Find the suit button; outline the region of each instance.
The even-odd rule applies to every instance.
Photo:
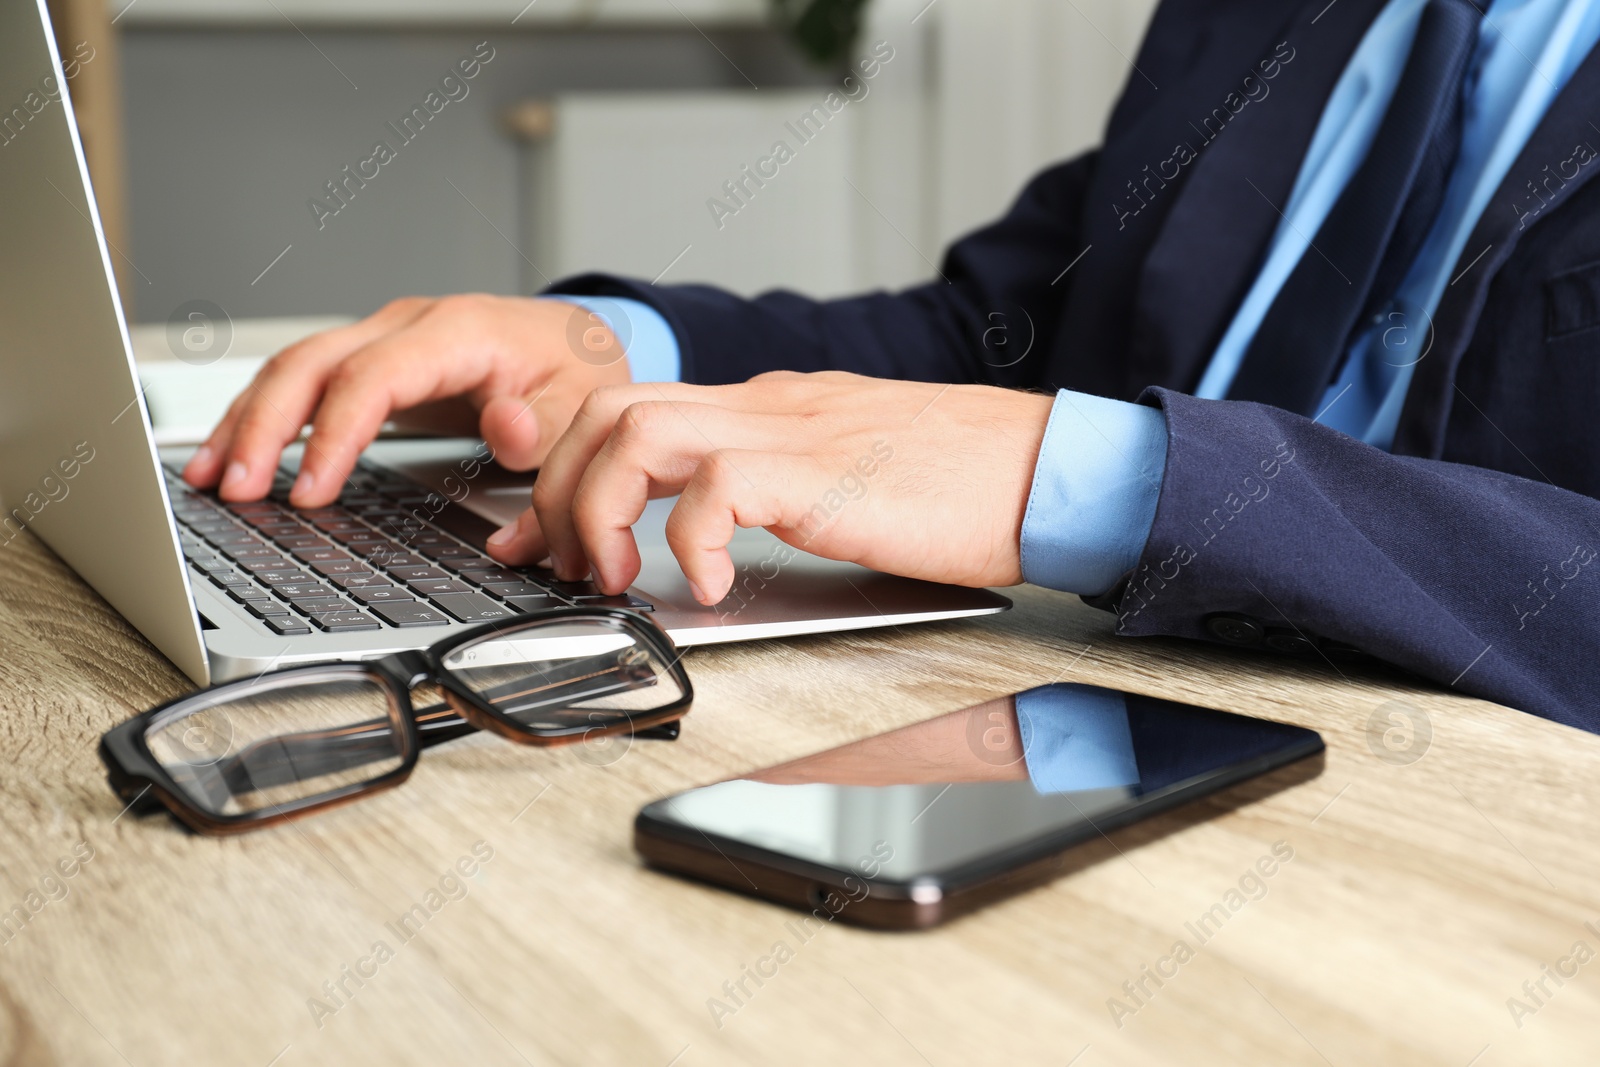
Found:
[[[1215,638],[1226,643],[1241,646],[1253,646],[1261,642],[1265,632],[1261,624],[1250,617],[1234,614],[1221,613],[1210,616],[1205,623],[1206,630]]]
[[[1315,652],[1317,647],[1313,640],[1294,632],[1277,631],[1267,636],[1263,642],[1266,647],[1280,653],[1294,655],[1307,655]]]

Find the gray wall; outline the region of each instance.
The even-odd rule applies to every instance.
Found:
[[[530,272],[509,241],[520,242],[521,152],[499,127],[505,105],[566,90],[749,89],[745,76],[763,86],[822,85],[829,76],[806,67],[775,34],[758,30],[713,33],[710,41],[692,29],[641,31],[308,30],[310,41],[293,30],[128,28],[123,39],[132,256],[149,283],[136,276],[132,319],[159,323],[187,300],[210,300],[234,317],[369,312],[396,295],[460,291],[519,292]],[[396,122],[484,39],[497,50],[463,101],[450,103],[404,147],[385,123]],[[331,204],[323,184],[368,156],[382,138],[398,155],[320,230],[307,201],[316,196]],[[251,284],[287,246],[282,259]]]

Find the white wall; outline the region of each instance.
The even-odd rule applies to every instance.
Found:
[[[532,291],[542,283],[529,258],[548,274],[607,265],[653,277],[708,224],[705,203],[723,177],[770,146],[772,118],[759,107],[720,131],[709,108],[675,132],[661,109],[718,94],[737,106],[791,93],[780,112],[826,92],[826,75],[809,67],[763,23],[768,0],[541,0],[512,26],[527,0],[277,0],[283,15],[263,0],[136,0],[123,18],[133,255],[154,282],[139,291],[138,317],[158,323],[190,299],[209,299],[236,317],[367,312],[403,292]],[[817,144],[725,232],[713,232],[667,274],[665,281],[712,280],[748,293],[781,284],[826,294],[872,287],[898,287],[931,278],[949,240],[1001,213],[1031,174],[1096,142],[1155,0],[872,0],[864,48],[885,40],[896,54],[835,131],[850,143]],[[520,101],[627,93],[648,104],[647,126],[667,133],[650,151],[685,153],[668,171],[614,154],[568,180],[570,205],[586,205],[601,221],[588,234],[568,227],[550,264],[505,237],[528,232],[534,169],[500,124],[503,109]],[[325,230],[312,222],[307,199],[476,42],[491,37],[500,57],[406,159]],[[262,279],[261,269],[292,244],[292,250]]]
[[[945,241],[995,216],[1006,207],[1027,178],[1051,162],[1065,159],[1099,143],[1106,117],[1132,71],[1131,63],[1156,0],[940,0],[928,17],[936,17],[938,171],[942,180],[936,215],[937,234]]]

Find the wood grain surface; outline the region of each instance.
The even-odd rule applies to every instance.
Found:
[[[980,621],[696,650],[685,658],[699,695],[680,742],[538,752],[479,736],[428,751],[405,787],[325,815],[230,841],[190,837],[165,818],[122,815],[94,752],[100,733],[150,704],[183,692],[187,681],[30,536],[0,554],[0,914],[0,1064],[37,1065],[668,1064],[1312,1064],[1594,1064],[1600,1029],[1600,919],[1600,738],[1378,671],[1256,657],[1174,642],[1115,639],[1109,618],[1064,595],[1017,589],[1015,611]],[[1113,835],[1100,863],[930,934],[885,934],[829,925],[800,940],[790,912],[642,869],[630,846],[632,815],[647,800],[1057,679],[1094,682],[1314,726],[1330,746],[1323,776],[1258,800],[1247,789],[1213,803],[1215,817],[1155,839],[1156,826]],[[793,955],[717,1019],[709,1004],[782,940]],[[443,877],[475,849],[493,856],[459,882]],[[407,940],[391,925],[419,903],[428,920]],[[1203,941],[1189,927],[1220,904],[1226,914]],[[1249,877],[1277,845],[1279,859],[1270,877]]]

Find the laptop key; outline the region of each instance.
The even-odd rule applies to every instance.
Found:
[[[408,583],[416,581],[446,579],[450,576],[439,569],[426,566],[392,566],[384,568],[393,576]]]
[[[287,617],[290,613],[289,608],[280,602],[267,599],[245,601],[245,609],[258,618],[281,617]]]
[[[364,544],[360,552],[372,565],[386,567],[390,565],[424,565],[426,561],[421,560],[411,553],[389,541],[385,541],[368,546]],[[352,552],[356,551],[355,546],[348,546]]]
[[[281,525],[285,520],[283,513],[274,505],[269,505],[272,509],[271,511],[256,513],[241,514],[236,517],[251,528],[257,528],[270,525]]]
[[[312,629],[293,616],[268,616],[261,621],[274,633],[281,636],[310,634]]]
[[[360,611],[343,611],[315,615],[311,617],[313,623],[323,630],[329,632],[350,632],[381,629],[381,624],[370,616]]]
[[[346,546],[348,550],[364,555],[362,546],[369,550],[375,550],[379,544],[387,544],[372,529],[364,527],[357,527],[347,530],[330,530],[324,531],[329,538]]]
[[[428,596],[432,596],[444,593],[468,593],[473,591],[471,586],[458,580],[445,578],[446,579],[425,579],[406,583],[414,590]]]
[[[236,561],[283,559],[282,555],[277,549],[261,545],[258,541],[251,544],[240,546],[227,546],[221,550]]]
[[[496,603],[479,593],[446,593],[431,597],[433,603],[455,618],[463,622],[474,623],[510,618],[515,614],[514,610]]]
[[[455,568],[462,578],[477,585],[484,585],[524,581],[524,576],[500,567],[490,566],[479,566],[471,567],[457,566]]]
[[[307,563],[330,562],[341,560],[350,560],[350,556],[343,552],[331,547],[323,548],[317,548],[295,549],[292,554],[297,558]]]
[[[449,560],[480,560],[484,558],[480,551],[461,544],[445,544],[420,546],[417,551],[428,558],[440,561]]]
[[[444,625],[451,621],[449,617],[432,606],[413,601],[399,603],[375,604],[370,607],[371,612],[390,624],[399,627],[414,627]]]
[[[435,565],[459,573],[465,570],[481,570],[498,567],[498,563],[481,555],[470,557],[450,557],[434,560]]]
[[[547,595],[535,596],[515,596],[506,598],[508,603],[517,611],[521,613],[529,613],[543,610],[553,607],[563,606],[561,602]]]
[[[318,598],[337,597],[337,592],[333,588],[318,582],[313,581],[298,583],[284,583],[275,585],[272,590],[279,598],[287,600],[302,600]]]
[[[312,584],[316,582],[315,576],[303,570],[295,568],[282,568],[254,572],[255,579],[266,585],[274,587],[285,585],[291,585],[303,583]]]
[[[290,605],[301,614],[311,615],[334,614],[353,610],[349,603],[338,597],[314,597],[289,600]]]
[[[359,587],[347,589],[347,593],[353,598],[364,605],[371,605],[379,603],[413,601],[415,598],[412,593],[394,586],[384,586],[380,587]]]
[[[401,551],[390,554],[369,557],[369,562],[382,567],[387,570],[391,570],[397,567],[427,567],[433,565],[431,561],[408,551]]]
[[[553,580],[547,583],[551,590],[561,596],[572,598],[589,598],[606,596],[603,590],[591,581],[568,582]]]
[[[375,573],[367,564],[355,560],[345,559],[334,561],[313,563],[311,568],[324,577],[355,575],[371,575]]]
[[[651,612],[655,609],[652,604],[640,598],[629,595],[618,595],[616,596],[580,596],[574,598],[575,602],[581,606],[588,607],[612,607],[644,612]]]
[[[394,584],[386,576],[370,570],[366,570],[356,573],[326,575],[326,581],[347,591],[356,588],[365,588],[390,586]]]
[[[328,540],[305,531],[292,535],[273,538],[277,544],[292,551],[296,549],[334,547]]]
[[[249,571],[253,574],[296,568],[298,564],[294,561],[274,553],[266,557],[238,561],[238,565],[243,569]]]
[[[495,596],[503,598],[516,597],[550,599],[549,593],[539,586],[526,582],[507,582],[484,584],[484,589]]]

